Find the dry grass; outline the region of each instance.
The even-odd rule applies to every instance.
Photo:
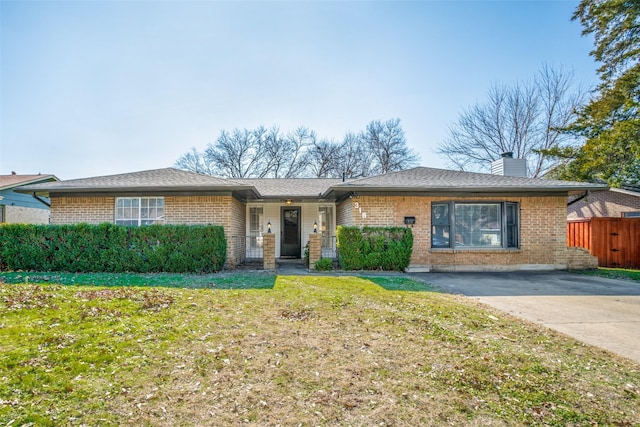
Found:
[[[426,292],[387,291],[367,280],[350,277],[279,277],[273,290],[100,289],[22,285],[0,285],[0,380],[0,426],[28,424],[39,425],[353,425],[640,425],[638,365],[534,325],[521,322],[460,297]],[[23,304],[25,292],[41,303]]]

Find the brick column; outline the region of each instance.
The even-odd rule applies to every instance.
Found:
[[[267,233],[262,235],[263,239],[263,270],[275,270],[276,266],[275,257],[275,234],[271,233]]]
[[[311,233],[309,236],[309,268],[314,271],[316,261],[321,260],[322,250],[322,235],[317,233]]]

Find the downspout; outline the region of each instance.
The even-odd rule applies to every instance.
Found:
[[[43,199],[36,195],[35,191],[32,195],[34,199],[35,199],[47,206],[49,208],[51,207],[50,203],[49,203]]]

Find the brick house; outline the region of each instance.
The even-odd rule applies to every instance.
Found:
[[[44,175],[40,174],[22,175],[13,172],[9,175],[0,175],[0,223],[16,223],[47,224],[49,221],[49,202],[47,198],[15,192],[21,186],[59,180],[53,175]]]
[[[567,218],[571,220],[596,217],[640,217],[640,188],[613,188],[602,191],[589,191],[575,196],[569,200]]]
[[[335,230],[338,225],[404,226],[413,228],[414,244],[410,270],[451,271],[546,269],[564,269],[585,263],[591,267],[594,257],[566,246],[566,200],[569,195],[607,188],[603,185],[484,174],[418,167],[413,169],[371,177],[343,181],[338,179],[224,179],[187,172],[171,168],[33,185],[19,190],[51,198],[51,224],[114,222],[121,225],[168,224],[216,224],[224,227],[228,245],[227,259],[230,268],[251,258],[263,259],[266,266],[275,265],[275,259],[303,257],[305,243],[310,242],[311,259],[335,256]]]
[[[640,269],[640,188],[627,187],[625,188],[613,188],[602,191],[588,191],[576,196],[570,197],[568,204],[567,245],[583,247],[599,260],[600,267]]]

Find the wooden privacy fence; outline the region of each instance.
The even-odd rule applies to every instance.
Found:
[[[624,218],[595,217],[587,219],[569,220],[567,226],[567,247],[582,247],[589,250],[592,255],[597,256],[601,267],[623,268],[640,269],[640,218]]]

